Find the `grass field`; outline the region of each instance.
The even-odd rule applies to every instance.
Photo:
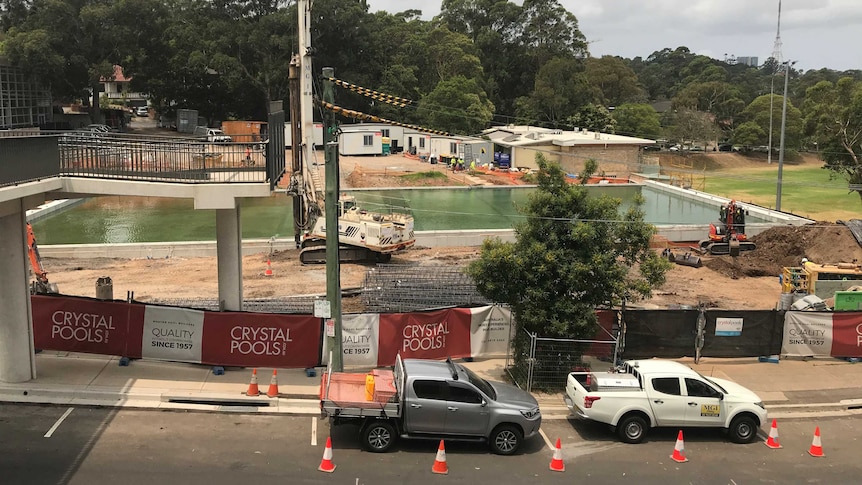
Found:
[[[781,210],[815,220],[826,221],[845,220],[862,217],[862,200],[856,192],[848,192],[847,183],[844,179],[830,179],[830,172],[812,164],[784,165],[782,172],[782,185]],[[713,194],[770,208],[776,208],[778,164],[762,166],[727,169],[705,172],[704,190]]]

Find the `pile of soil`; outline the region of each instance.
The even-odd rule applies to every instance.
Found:
[[[732,277],[747,276],[751,277],[780,275],[783,267],[800,266],[803,258],[818,263],[829,264],[862,262],[862,248],[846,225],[827,222],[817,222],[801,226],[779,226],[773,227],[751,238],[757,246],[755,250],[741,253],[736,259],[729,256],[712,256],[704,259],[704,265],[712,270]]]

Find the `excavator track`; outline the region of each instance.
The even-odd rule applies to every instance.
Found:
[[[718,242],[707,240],[702,240],[699,245],[701,251],[703,254],[716,255],[730,255],[730,243],[726,242]],[[755,243],[748,241],[739,241],[739,248],[740,252],[750,251],[756,249]]]
[[[339,247],[339,261],[343,263],[348,262],[360,263],[387,262],[391,259],[391,253],[379,253],[366,248],[342,244]],[[325,240],[321,239],[306,239],[301,243],[300,260],[301,264],[326,264],[326,251]]]

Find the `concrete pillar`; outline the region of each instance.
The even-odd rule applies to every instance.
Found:
[[[0,381],[8,383],[26,382],[36,377],[29,284],[28,257],[26,252],[25,213],[21,199],[0,204]]]
[[[238,204],[234,209],[216,209],[216,216],[217,258],[219,301],[223,304],[223,310],[234,311],[241,311],[243,299],[242,290],[242,245],[240,211]]]

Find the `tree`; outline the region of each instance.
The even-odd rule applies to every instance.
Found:
[[[807,130],[819,141],[822,156],[825,162],[824,167],[843,177],[851,184],[862,184],[862,83],[846,76],[834,84],[828,81],[822,81],[807,90],[805,105]],[[862,198],[862,191],[857,191]]]
[[[767,132],[762,129],[755,121],[749,121],[741,124],[734,130],[732,138],[734,144],[745,146],[754,146],[761,145],[767,136]]]
[[[519,100],[517,114],[523,118],[548,124],[553,127],[568,123],[568,119],[576,114],[577,110],[593,102],[597,102],[601,95],[596,88],[591,87],[583,74],[581,64],[578,60],[570,58],[554,58],[542,67],[536,77],[533,91],[529,96]]]
[[[84,0],[73,2],[35,2],[28,4],[17,2],[14,9],[3,11],[5,23],[9,18],[22,22],[8,29],[3,51],[13,65],[21,67],[24,72],[50,87],[54,97],[67,100],[86,99],[85,91],[89,90],[94,100],[91,118],[94,122],[100,120],[98,105],[101,78],[110,78],[113,74],[115,65],[121,64],[130,50],[131,39],[127,35],[131,26],[122,23],[123,19],[129,18],[123,13],[130,9],[139,12],[136,25],[145,25],[151,21],[155,21],[160,10],[155,1],[141,0],[134,2],[113,2],[97,0]]]
[[[710,114],[690,109],[678,109],[672,115],[672,124],[669,130],[671,139],[687,144],[694,142],[707,142],[716,138],[718,134],[713,118]]]
[[[587,338],[594,334],[596,322],[596,307],[648,298],[653,288],[664,283],[669,264],[650,249],[649,243],[656,227],[643,222],[642,198],[638,199],[622,216],[619,212],[622,201],[607,196],[589,197],[584,186],[567,183],[561,167],[538,154],[536,158],[539,168],[538,187],[522,210],[527,219],[515,226],[515,243],[487,239],[483,245],[480,256],[468,266],[467,272],[476,283],[478,290],[489,299],[510,305],[519,328],[548,337]],[[580,180],[586,180],[597,169],[597,162],[588,160]]]
[[[764,134],[758,143],[766,145],[770,129],[770,95],[767,94],[759,97],[750,103],[740,115],[740,119],[744,122],[752,121],[758,125]],[[788,100],[785,133],[785,146],[794,149],[801,145],[803,129],[803,123],[801,111]],[[784,97],[779,95],[772,95],[772,133],[773,146],[777,147],[780,139]]]
[[[591,104],[582,107],[572,116],[567,119],[568,123],[572,126],[593,131],[597,131],[607,133],[614,133],[616,122],[610,113],[608,109],[603,106],[599,106]]]
[[[600,58],[588,58],[585,62],[585,76],[590,85],[598,88],[602,94],[602,104],[609,106],[616,106],[628,102],[636,102],[645,100],[645,93],[638,83],[637,75],[625,63],[621,58],[612,56],[604,56]]]
[[[418,114],[426,123],[429,127],[454,133],[467,134],[475,134],[487,127],[493,115],[494,107],[475,79],[468,79],[460,75],[452,78],[441,80],[433,91],[423,98],[419,103]]]
[[[732,129],[735,118],[745,109],[745,104],[740,97],[740,93],[736,87],[726,82],[720,81],[709,81],[705,82],[694,82],[690,83],[680,90],[673,100],[673,107],[677,109],[686,108],[711,113],[720,126],[727,129]]]
[[[631,104],[627,103],[616,107],[613,113],[613,117],[616,122],[616,132],[620,134],[631,136],[656,139],[660,134],[661,130],[660,116],[652,106],[648,104]]]

